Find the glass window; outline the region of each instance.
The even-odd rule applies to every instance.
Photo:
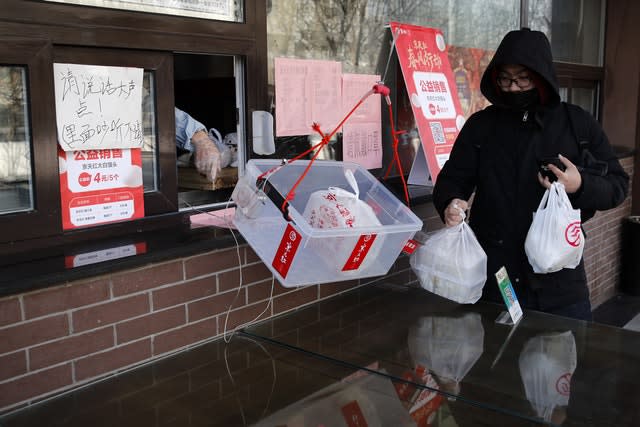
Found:
[[[28,106],[26,68],[16,66],[0,66],[0,214],[31,210],[33,206],[33,194],[31,160],[31,142]]]
[[[605,0],[564,0],[560,1],[546,0],[530,0],[528,12],[528,26],[533,29],[543,31],[550,40],[555,61],[578,63],[592,65],[602,65],[604,34]]]
[[[243,9],[243,0],[157,0],[153,1],[145,0],[47,0],[54,2],[93,6],[163,14],[209,19],[236,22],[241,22],[244,20]]]
[[[145,70],[143,80],[143,102],[142,106],[143,130],[143,136],[144,142],[142,150],[143,184],[145,193],[158,190],[156,177],[158,176],[156,156],[157,133],[156,126],[155,99],[156,101],[154,76],[152,72]]]
[[[238,148],[239,132],[238,119],[244,114],[237,96],[237,88],[240,83],[236,77],[244,75],[243,71],[236,72],[236,65],[242,63],[241,57],[229,55],[212,55],[181,53],[173,53],[174,82],[173,80],[175,107],[179,110],[175,117],[176,126],[175,130],[178,179],[178,195],[179,209],[184,210],[227,204],[238,177]],[[211,176],[205,176],[196,169],[194,162],[198,147],[204,145],[216,146],[220,156],[220,171]]]
[[[313,0],[274,0],[268,12],[267,23],[269,54],[269,81],[273,83],[273,57],[292,57],[304,59],[327,59],[343,62],[343,72],[374,73],[380,61],[386,62],[386,58],[379,58],[385,35],[387,23],[393,21],[442,29],[448,45],[494,49],[507,31],[518,28],[520,20],[520,0],[451,0],[447,2],[432,0],[427,1],[377,0],[356,3],[345,1]]]

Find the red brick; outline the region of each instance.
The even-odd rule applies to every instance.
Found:
[[[142,317],[121,323],[116,325],[117,337],[118,343],[128,342],[140,338],[171,329],[180,325],[185,324],[186,320],[185,306],[180,306],[175,308],[153,313]]]
[[[7,382],[0,384],[0,408],[6,407],[59,389],[63,387],[68,386],[72,383],[72,379],[71,364],[66,364],[19,378],[13,381]]]
[[[218,329],[216,319],[214,318],[191,324],[169,332],[155,336],[153,343],[154,349],[153,354],[157,355],[161,354],[214,337],[218,334]]]
[[[240,270],[238,269],[228,271],[224,272],[218,274],[218,288],[220,292],[236,289],[241,286],[240,281]]]
[[[278,314],[311,302],[317,299],[318,293],[317,286],[308,286],[287,294],[274,298],[273,309],[274,314]]]
[[[228,335],[233,332],[233,329],[239,326],[243,327],[253,323],[267,318],[272,315],[272,308],[270,305],[267,309],[268,301],[264,301],[259,303],[244,307],[230,312],[226,325],[226,334]],[[226,313],[220,316],[219,321],[221,333],[224,333]]]
[[[255,283],[246,287],[248,295],[248,304],[252,304],[252,303],[266,299],[269,299],[271,295],[276,296],[295,291],[295,289],[291,288],[286,288],[281,285],[279,281],[275,280],[268,279],[260,283]],[[273,286],[273,293],[272,290],[272,284]]]
[[[86,283],[76,283],[55,288],[41,292],[26,295],[24,299],[25,315],[27,319],[64,311],[95,303],[109,299],[109,284],[107,279],[102,279]]]
[[[26,361],[26,351],[20,351],[13,353],[9,354],[0,357],[0,382],[13,377],[24,374],[27,370]]]
[[[254,265],[248,266],[243,268],[242,272],[243,280],[243,285],[263,281],[267,279],[271,279],[272,275],[271,271],[263,263],[259,263]]]
[[[226,250],[208,253],[193,257],[185,260],[185,266],[186,278],[188,279],[205,275],[210,275],[220,271],[236,267],[238,267],[239,263],[238,256],[235,248]]]
[[[1,354],[24,348],[57,338],[65,336],[69,334],[69,327],[66,315],[57,315],[5,328],[0,331],[0,354]]]
[[[94,377],[126,367],[146,360],[151,357],[151,339],[147,339],[118,347],[108,351],[94,355],[75,361],[75,366],[76,380],[81,381],[85,379]]]
[[[188,314],[189,322],[193,322],[205,318],[215,316],[228,310],[230,304],[237,308],[245,305],[246,298],[244,289],[241,289],[240,292],[235,291],[231,291],[216,295],[208,298],[193,302],[188,305]]]
[[[245,260],[246,264],[249,264],[254,263],[260,261],[259,257],[251,247],[247,245],[244,249],[245,251]]]
[[[240,270],[238,269],[233,270],[221,273],[219,273],[219,287],[220,291],[224,291],[238,288],[240,286],[246,286],[246,285],[267,280],[271,280],[272,274],[268,268],[262,263],[242,267],[242,284],[240,284]]]
[[[114,296],[120,296],[155,288],[164,285],[177,282],[182,281],[184,277],[182,260],[168,263],[156,265],[146,268],[118,274],[112,276],[112,284]]]
[[[6,299],[0,300],[0,327],[6,325],[18,322],[22,320],[21,316],[20,303],[18,298],[8,298]]]
[[[114,345],[114,334],[112,326],[83,334],[70,336],[60,340],[29,349],[29,356],[30,370],[34,370],[71,360],[103,350]]]
[[[104,326],[147,313],[150,311],[149,302],[149,296],[145,294],[135,296],[116,300],[103,304],[75,311],[72,314],[74,332],[79,332]]]
[[[155,310],[180,304],[211,295],[216,293],[216,284],[215,277],[208,277],[157,290],[153,292],[153,306]]]

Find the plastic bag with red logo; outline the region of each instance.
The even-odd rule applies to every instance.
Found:
[[[519,369],[527,397],[538,416],[548,422],[553,422],[560,416],[569,402],[571,387],[571,378],[577,366],[576,343],[571,331],[541,335],[531,338],[525,345],[519,358]]]
[[[336,229],[336,236],[330,239],[317,239],[308,245],[317,245],[317,252],[326,264],[326,268],[338,271],[343,275],[349,275],[365,269],[373,263],[384,243],[384,236],[371,233],[371,229],[380,229],[381,223],[371,206],[359,198],[359,187],[352,171],[347,169],[344,176],[354,192],[337,187],[330,187],[326,190],[315,191],[311,194],[303,212],[303,216],[312,227],[323,229]],[[363,235],[341,235],[339,230],[344,228],[363,229]]]
[[[575,268],[581,260],[584,248],[584,237],[581,226],[580,210],[572,207],[564,187],[561,183],[554,182],[543,196],[534,217],[525,241],[525,251],[529,261],[535,273],[549,273],[558,271],[564,268]]]

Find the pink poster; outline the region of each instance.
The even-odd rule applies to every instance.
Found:
[[[367,97],[365,101],[356,109],[345,123],[342,130],[343,134],[342,140],[343,144],[343,160],[358,163],[368,169],[382,168],[381,107],[380,95],[374,94]],[[342,78],[342,117],[345,117],[372,88],[375,84],[379,83],[380,76],[374,75],[344,74]]]
[[[275,58],[275,87],[276,109],[276,136],[283,136],[306,135],[313,133],[312,124],[317,122],[325,133],[329,133],[339,122],[341,118],[341,79],[342,67],[340,62],[328,61],[281,58]]]

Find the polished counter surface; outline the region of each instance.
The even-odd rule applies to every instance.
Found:
[[[254,325],[236,333],[228,343],[220,339],[70,392],[0,416],[0,426],[289,426],[418,426],[422,427],[559,425],[566,426],[640,426],[640,334],[618,328],[528,311],[516,327],[495,323],[502,306],[480,302],[473,305],[458,305],[417,288],[387,283],[366,286]]]

